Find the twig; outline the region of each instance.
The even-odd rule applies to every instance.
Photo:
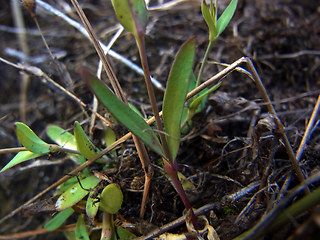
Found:
[[[72,93],[57,83],[52,79],[38,67],[30,66],[26,66],[19,64],[18,65],[0,57],[0,61],[1,61],[7,64],[23,71],[28,74],[30,74],[38,77],[44,79],[52,84],[60,90],[66,94],[78,103],[81,107],[86,108],[93,112],[103,121],[109,126],[112,126],[112,123],[105,118],[101,115],[93,110],[92,108],[88,108],[88,106],[88,105],[83,102],[77,97]]]
[[[22,79],[21,90],[20,98],[19,111],[21,119],[25,122],[27,118],[27,96],[28,88],[30,81],[30,77],[27,75],[21,75]],[[25,27],[24,20],[21,9],[21,4],[17,1],[19,0],[11,0],[12,12],[12,13],[14,20],[15,26],[19,29],[26,29]],[[22,32],[18,33],[18,37],[19,43],[20,48],[24,54],[24,55],[28,57],[30,52],[27,42],[27,37],[26,30]]]
[[[226,196],[221,201],[205,205],[200,208],[195,210],[194,213],[197,216],[201,215],[215,208],[217,208],[221,207],[223,201],[235,201],[249,194],[259,186],[259,182],[257,181],[252,183],[246,187],[245,187],[241,189],[237,192]],[[150,233],[146,236],[143,236],[139,238],[136,239],[139,240],[144,240],[151,239],[160,235],[161,234],[181,225],[185,222],[186,217],[184,216],[183,216],[169,223],[162,226],[158,229]]]
[[[55,15],[59,17],[75,28],[82,34],[90,40],[90,36],[82,25],[76,21],[70,18],[66,15],[57,9],[46,3],[41,0],[36,0],[38,6],[41,7],[46,10],[50,13]],[[139,74],[142,75],[144,74],[142,69],[130,61],[111,49],[108,51],[108,55],[109,55],[115,59],[116,59],[124,64]],[[155,79],[155,78],[151,77],[152,82],[157,89],[164,91],[164,88],[160,82]],[[101,41],[100,44],[103,49],[107,49],[107,45],[106,47]]]
[[[283,140],[286,150],[295,172],[300,182],[302,183],[306,180],[300,168],[299,163],[296,158],[290,143],[284,131],[285,129],[277,115],[277,114],[272,104],[264,86],[250,58],[245,58],[245,61],[248,65],[255,82],[259,91],[267,105],[266,105],[268,110],[273,116],[278,130],[282,140]],[[310,193],[309,189],[305,188],[304,190],[306,194]]]
[[[259,239],[267,232],[265,231],[271,230],[275,228],[275,223],[279,222],[280,219],[278,218],[290,201],[300,192],[307,187],[307,186],[319,181],[320,179],[320,172],[319,172],[305,180],[305,182],[294,188],[288,196],[282,201],[268,214],[255,226],[251,229],[242,234],[234,239],[235,240],[248,240]]]
[[[316,120],[317,120],[317,116],[320,108],[320,96],[319,94],[317,101],[310,119],[305,132],[296,154],[296,158],[298,162],[301,160],[301,157],[304,150],[306,144],[310,137],[310,135]]]

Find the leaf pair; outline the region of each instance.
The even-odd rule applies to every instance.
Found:
[[[232,0],[220,17],[217,20],[217,8],[215,3],[213,3],[213,0],[210,0],[210,9],[207,5],[206,0],[203,0],[201,7],[202,14],[209,28],[209,41],[213,41],[223,32],[233,16],[237,6],[238,0]]]
[[[183,44],[176,57],[169,75],[166,92],[165,93],[163,107],[163,120],[169,148],[171,156],[171,159],[175,159],[179,146],[181,117],[183,110],[193,64],[195,52],[195,42],[194,38],[191,38]],[[145,121],[145,120],[129,107],[115,96],[111,90],[92,74],[82,68],[81,74],[82,78],[86,80],[91,88],[102,104],[106,107],[110,114],[126,127],[134,134],[141,139],[144,143],[161,156],[167,159],[157,136],[149,125]]]

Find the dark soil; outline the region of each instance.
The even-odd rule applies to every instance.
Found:
[[[261,129],[258,121],[268,117],[268,112],[254,82],[244,74],[234,72],[226,77],[218,91],[210,95],[205,110],[195,117],[190,131],[183,139],[178,157],[179,169],[196,187],[187,193],[195,209],[207,204],[220,203],[205,214],[221,239],[232,239],[255,225],[273,206],[273,202],[278,201],[281,194],[285,197],[289,191],[299,184],[285,149],[275,129]],[[210,61],[232,63],[244,55],[252,59],[279,116],[285,127],[285,131],[295,153],[298,148],[320,91],[320,9],[318,1],[258,0],[240,1],[235,15],[231,23],[215,44],[209,56]],[[34,22],[28,12],[23,9],[23,15],[28,33],[27,40],[30,62],[8,53],[8,49],[21,50],[17,34],[11,31],[14,24],[10,1],[0,0],[0,16],[1,30],[0,41],[1,57],[14,63],[28,64],[39,67],[53,79],[88,105],[92,104],[92,96],[78,75],[78,68],[84,66],[96,73],[98,57],[92,45],[82,34],[59,18],[51,15],[39,7],[37,13],[41,29],[52,51],[63,55],[58,60],[64,69],[60,74],[45,48]],[[46,126],[53,124],[72,131],[74,121],[88,121],[91,114],[64,93],[42,79],[32,76],[27,76],[15,68],[0,61],[0,149],[20,146],[13,127],[14,122],[23,121],[44,140],[49,141],[45,133]],[[144,176],[133,142],[129,140],[118,149],[118,171],[110,176],[121,185],[124,195],[124,204],[117,217],[122,222],[132,223],[136,233],[142,235],[182,216],[183,204],[170,182],[163,174],[158,157],[151,152],[151,158],[155,171],[152,182],[144,220],[139,220]],[[197,44],[195,72],[206,49],[208,36],[207,27],[201,15],[199,2],[194,0],[165,11],[151,11],[146,42],[151,73],[164,87],[174,57],[182,43],[190,36],[195,36]],[[27,167],[36,160],[29,161],[0,174],[0,217],[2,218],[76,167],[70,160],[60,161],[65,155],[56,154],[40,158],[44,161],[49,159],[52,165]],[[110,57],[110,61],[128,99],[148,116],[152,114],[142,76]],[[319,205],[283,227],[266,235],[266,239],[312,239],[319,230]],[[108,43],[115,31],[108,31],[117,24],[110,2],[81,0],[81,5],[101,41]],[[51,213],[33,214],[17,214],[0,225],[0,236],[40,229],[52,217]],[[301,168],[307,177],[319,172],[320,150],[320,129],[315,127],[302,155]],[[125,31],[111,49],[139,65],[138,51],[133,37]],[[259,182],[259,187],[234,202],[220,201],[226,196],[234,193],[254,182]],[[103,149],[101,121],[97,120],[93,136],[94,143]],[[224,67],[208,63],[204,73],[204,79],[210,78]],[[268,185],[271,186],[260,193],[241,217],[237,218],[256,192]],[[26,104],[22,106],[23,80],[26,76],[29,80],[26,92]],[[63,12],[63,4],[71,4],[67,1],[46,1]],[[14,155],[1,155],[0,168],[4,166]],[[186,232],[186,228],[182,225],[169,231],[176,233]],[[46,239],[61,239],[63,235],[48,233]],[[161,106],[163,92],[157,89],[157,97]],[[224,9],[229,1],[219,1],[219,8]],[[69,12],[69,16],[78,20],[76,12]],[[42,199],[49,199],[54,192],[50,192]],[[83,127],[89,133],[89,121]],[[35,234],[31,239],[44,239]],[[100,106],[99,112],[105,115],[105,110]],[[125,131],[119,127],[119,136]],[[309,187],[311,191],[320,184]],[[151,5],[156,5],[158,1],[151,1]],[[290,178],[288,188],[284,186]]]

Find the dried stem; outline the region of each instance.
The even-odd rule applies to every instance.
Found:
[[[249,58],[246,58],[245,61],[248,65],[255,82],[259,91],[267,105],[268,111],[274,116],[275,122],[281,138],[283,140],[286,150],[295,172],[298,178],[301,183],[304,183],[305,179],[305,178],[299,166],[299,163],[296,158],[290,143],[284,131],[285,128],[278,117],[276,112],[272,104],[264,86],[252,62]],[[305,187],[305,190],[304,190],[306,194],[310,193],[309,189]]]

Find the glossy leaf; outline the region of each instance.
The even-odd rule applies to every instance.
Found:
[[[93,219],[96,215],[98,211],[100,203],[98,198],[101,196],[99,194],[97,197],[93,198],[95,193],[93,190],[89,195],[86,204],[86,213],[89,218]]]
[[[148,12],[146,7],[145,0],[111,0],[114,9],[119,22],[120,22],[123,27],[128,31],[132,33],[137,37],[141,34],[144,33],[145,29],[148,19]]]
[[[55,205],[56,209],[60,211],[73,206],[86,196],[89,192],[88,190],[93,189],[96,187],[101,180],[92,175],[82,180],[81,181],[81,187],[79,183],[80,182],[78,182],[68,189],[62,194],[60,196],[57,201]]]
[[[228,25],[234,14],[237,6],[238,0],[232,0],[225,10],[222,14],[217,21],[216,27],[217,31],[217,35],[215,36],[217,37],[224,31],[227,25]]]
[[[114,214],[118,212],[121,207],[123,200],[123,194],[120,188],[115,184],[108,184],[104,189],[101,194],[100,201],[100,207],[102,210],[111,214]]]
[[[164,96],[163,105],[163,119],[164,123],[165,131],[168,135],[167,140],[170,152],[172,159],[175,159],[179,147],[180,137],[180,127],[182,114],[184,106],[189,83],[189,80],[191,75],[195,52],[195,42],[194,38],[189,38],[182,46],[177,55],[175,59],[169,75],[166,91]]]
[[[60,146],[63,147],[74,150],[77,150],[77,147],[76,142],[74,136],[70,133],[59,127],[54,125],[52,125],[47,127],[46,132],[49,137]],[[80,155],[67,153],[68,156],[75,162],[80,165],[81,164],[85,162],[85,161],[84,157]]]
[[[80,214],[77,221],[76,225],[75,234],[76,240],[90,240],[89,235],[87,231],[84,219],[84,214]]]
[[[28,150],[34,153],[42,154],[49,153],[51,150],[51,145],[48,144],[40,139],[28,126],[23,123],[19,122],[15,122],[15,128],[17,136],[22,145]]]
[[[55,215],[50,221],[45,224],[44,228],[50,231],[53,231],[62,226],[65,221],[74,213],[74,210],[72,208],[68,208],[64,210]]]
[[[150,126],[136,113],[129,107],[124,103],[117,98],[110,89],[106,86],[98,79],[94,75],[83,69],[82,68],[81,74],[84,79],[89,82],[91,88],[102,104],[106,107],[110,114],[126,127],[134,134],[138,137],[149,147],[154,151],[163,157],[164,155],[158,139],[156,135]]]
[[[9,161],[11,162],[9,162],[1,169],[0,173],[16,165],[34,158],[44,155],[45,154],[39,154],[28,151],[22,151],[18,153],[17,153],[14,158]]]

